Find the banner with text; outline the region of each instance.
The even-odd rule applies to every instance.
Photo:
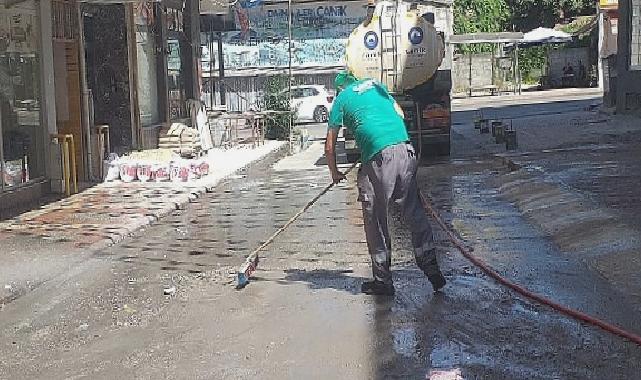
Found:
[[[335,66],[344,64],[345,46],[350,33],[362,22],[366,14],[366,1],[350,1],[346,2],[317,2],[292,5],[292,65],[297,66]],[[288,34],[288,20],[287,3],[262,5],[251,8],[235,7],[233,10],[238,31],[226,33],[223,46],[225,65],[228,69],[251,67],[272,67],[287,66],[289,61],[287,46]]]

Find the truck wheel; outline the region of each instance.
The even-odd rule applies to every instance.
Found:
[[[314,110],[313,117],[315,122],[319,123],[323,123],[328,121],[328,111],[326,107],[324,106],[317,106]]]

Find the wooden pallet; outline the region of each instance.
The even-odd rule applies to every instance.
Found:
[[[193,128],[181,123],[175,123],[167,128],[160,129],[159,137],[159,149],[170,149],[177,153],[182,155],[195,154],[201,151],[201,141],[200,134],[197,129]]]

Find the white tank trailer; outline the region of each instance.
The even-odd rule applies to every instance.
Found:
[[[367,7],[367,19],[350,34],[346,50],[346,62],[349,70],[360,78],[371,78],[379,80],[387,86],[405,112],[405,120],[412,141],[422,156],[449,155],[450,150],[452,67],[452,51],[448,44],[449,37],[453,32],[452,0],[441,1],[398,2],[384,1],[372,3]],[[358,154],[350,140],[347,135],[348,156],[357,156]]]

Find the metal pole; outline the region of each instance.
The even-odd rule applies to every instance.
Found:
[[[4,170],[5,162],[4,164],[3,139],[3,135],[2,116],[3,118],[2,112],[2,108],[0,104],[0,192],[1,194],[4,190],[5,185],[4,182]]]
[[[469,97],[472,97],[472,85],[473,77],[472,79],[473,69],[472,71],[473,65],[473,57],[471,49],[468,53],[469,57]]]
[[[494,86],[495,82],[495,63],[496,45],[492,43],[491,62],[492,76],[491,81],[491,85]]]
[[[293,150],[293,143],[292,139],[293,135],[293,116],[291,112],[292,88],[292,0],[288,0],[288,106],[289,110],[288,114],[289,130],[289,134],[288,138],[289,140],[290,154]]]
[[[384,28],[383,23],[383,15],[384,9],[383,11],[382,9],[381,14],[379,17],[379,30],[381,31],[381,35],[379,44],[380,48],[380,82],[382,83],[386,83],[385,78],[385,72],[384,49],[385,42],[383,36],[382,37],[382,32]]]
[[[515,45],[515,54],[516,78],[518,89],[518,94],[520,95],[522,94],[521,81],[521,75],[519,61],[519,47],[517,42]]]
[[[512,78],[513,92],[516,93],[517,91],[517,76],[516,55],[516,46],[515,48],[512,52],[513,56],[513,58],[511,62],[512,74]]]
[[[99,180],[103,180],[105,177],[104,169],[104,165],[103,161],[105,156],[106,156],[105,151],[105,138],[103,133],[99,132],[98,132],[96,136],[96,137],[98,141],[98,149],[99,157],[102,157],[101,161],[100,159],[100,164],[98,168]]]
[[[71,149],[70,164],[71,168],[71,179],[73,183],[74,187],[74,189],[73,187],[74,193],[78,193],[78,179],[77,166],[75,152],[75,144],[73,135],[71,134],[72,135],[67,135],[67,139],[69,140]]]
[[[219,89],[220,95],[221,105],[226,105],[226,98],[225,77],[224,56],[223,52],[223,48],[222,33],[218,32],[218,55],[219,77]]]
[[[210,108],[213,109],[214,107],[214,98],[215,94],[214,81],[214,67],[215,63],[214,54],[214,28],[213,21],[209,19],[209,31],[208,36],[209,44],[208,44],[210,60],[209,67],[209,90],[210,94],[209,96],[210,104]]]
[[[546,65],[545,70],[545,74],[547,78],[547,85],[551,87],[550,68],[550,45],[547,45],[546,48],[546,59],[545,63]]]
[[[70,196],[71,194],[70,179],[70,169],[69,158],[70,160],[69,147],[68,142],[64,135],[59,135],[58,137],[59,141],[62,141],[63,170],[63,174],[65,190],[65,195]]]

